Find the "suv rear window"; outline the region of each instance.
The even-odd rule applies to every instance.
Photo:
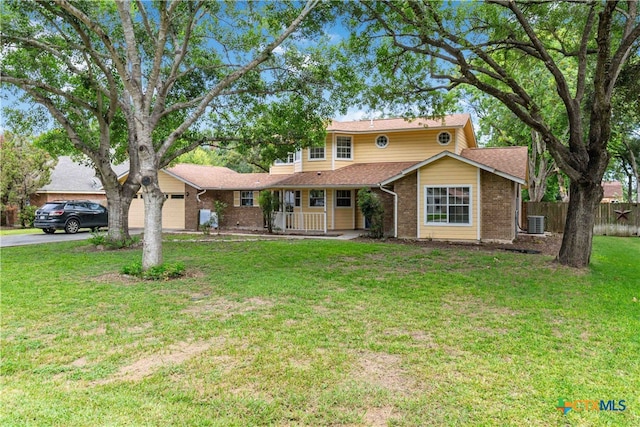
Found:
[[[64,203],[46,203],[41,209],[41,210],[49,212],[50,211],[59,210],[63,210],[65,205]]]

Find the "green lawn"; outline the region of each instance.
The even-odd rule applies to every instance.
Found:
[[[5,229],[0,229],[0,236],[12,235],[31,234],[36,234],[43,233],[42,229],[34,228],[13,228],[9,229],[7,228],[3,228]]]
[[[168,241],[165,245],[166,262],[184,262],[191,275],[177,281],[143,282],[119,276],[120,267],[140,258],[140,250],[95,253],[86,241],[2,249],[2,391],[0,399],[0,425],[113,426],[382,425],[549,426],[640,425],[640,238],[595,237],[591,271],[574,271],[559,267],[543,256],[461,249],[434,249],[404,245],[331,241]],[[559,400],[625,400],[625,412],[571,410],[566,416],[555,409]]]

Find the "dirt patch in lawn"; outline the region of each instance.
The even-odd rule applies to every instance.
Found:
[[[144,378],[151,375],[161,368],[167,365],[178,365],[208,350],[215,345],[223,345],[223,339],[208,340],[210,341],[181,342],[168,346],[164,351],[152,354],[142,358],[128,365],[122,367],[113,375],[106,379],[94,382],[94,385],[100,385],[118,381],[139,381]]]
[[[219,298],[211,299],[198,295],[192,298],[193,304],[181,311],[186,314],[190,314],[198,317],[217,318],[221,320],[225,320],[237,314],[244,314],[253,311],[272,307],[274,305],[273,301],[257,297],[250,298],[243,301],[230,300],[226,298]]]
[[[357,353],[357,362],[351,376],[354,380],[387,390],[395,395],[400,394],[404,395],[409,394],[417,390],[415,380],[401,367],[401,359],[399,356],[386,353],[372,352],[366,351]]]

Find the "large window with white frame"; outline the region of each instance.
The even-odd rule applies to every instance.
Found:
[[[308,159],[311,160],[325,160],[325,147],[323,146],[321,147],[310,147],[308,150]]]
[[[471,186],[425,186],[425,224],[438,225],[471,225]]]
[[[352,138],[349,136],[338,136],[336,140],[336,159],[347,160],[352,160],[353,151],[352,142]]]
[[[336,190],[335,198],[336,202],[336,207],[351,207],[352,205],[352,191],[350,190]]]
[[[309,207],[324,207],[325,203],[325,194],[324,190],[310,190],[309,195]]]

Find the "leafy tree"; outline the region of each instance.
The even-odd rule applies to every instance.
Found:
[[[382,201],[378,194],[373,192],[368,188],[363,188],[358,191],[357,198],[358,206],[366,219],[370,224],[370,235],[374,238],[382,238],[384,235],[384,209]]]
[[[274,212],[278,211],[279,205],[279,201],[272,192],[267,190],[262,190],[259,195],[259,205],[262,209],[264,221],[266,223],[269,234],[273,233],[273,228]]]
[[[602,197],[601,180],[609,162],[608,144],[611,136],[612,99],[619,74],[640,38],[640,20],[637,1],[595,1],[553,2],[520,2],[504,0],[450,3],[423,0],[410,2],[382,0],[358,2],[354,15],[363,24],[363,31],[355,36],[352,45],[357,52],[374,52],[361,60],[371,79],[372,92],[379,102],[403,103],[411,114],[440,114],[449,100],[442,92],[464,85],[472,86],[501,102],[523,123],[539,133],[558,166],[570,179],[570,204],[558,261],[566,266],[585,267],[590,261],[595,210]],[[537,79],[553,81],[547,92],[554,94],[553,103],[561,107],[568,124],[568,133],[559,133],[544,106],[548,98],[539,98],[535,83]],[[525,78],[527,69],[545,73]]]
[[[0,76],[3,84],[15,90],[15,94],[43,106],[73,147],[88,156],[98,170],[109,200],[110,228],[126,229],[124,204],[129,204],[133,195],[141,185],[145,208],[145,224],[142,263],[144,269],[162,263],[161,217],[164,196],[158,184],[158,170],[180,155],[209,142],[271,145],[277,147],[308,143],[323,137],[326,108],[322,95],[330,81],[325,59],[316,47],[322,44],[321,23],[332,17],[322,8],[316,8],[319,0],[310,0],[303,4],[296,2],[230,2],[196,1],[151,2],[118,0],[114,2],[44,1],[29,2],[9,0],[3,2],[1,45],[3,56]],[[121,184],[111,166],[113,156],[122,152],[128,157],[130,168],[127,180]],[[294,40],[311,38],[317,43],[307,51],[301,53]]]
[[[29,206],[30,197],[36,193],[38,189],[49,183],[52,170],[57,162],[45,151],[35,147],[25,138],[9,133],[2,136],[0,147],[0,206],[6,212],[7,207],[13,205],[17,206],[21,213],[20,220],[23,227],[32,220],[33,213],[28,216],[28,212],[33,211]]]
[[[214,200],[214,211],[216,215],[217,221],[218,222],[217,231],[217,232],[219,236],[220,232],[225,215],[226,210],[228,206],[228,204],[220,200],[216,200],[215,202]]]

